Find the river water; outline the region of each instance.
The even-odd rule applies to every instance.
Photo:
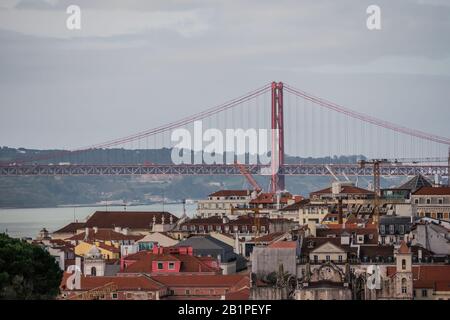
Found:
[[[97,211],[124,211],[124,206],[97,206],[95,207],[66,207],[44,208],[8,209],[0,209],[0,234],[5,232],[12,237],[30,237],[35,238],[40,230],[44,227],[51,232],[56,230],[64,226],[69,223],[77,220],[81,222],[85,220],[87,216]],[[177,216],[181,216],[183,212],[183,204],[152,204],[153,205],[131,206],[127,206],[126,211],[167,211]],[[196,208],[196,204],[186,204],[186,212],[189,217],[194,215]]]

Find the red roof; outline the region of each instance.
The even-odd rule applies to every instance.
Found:
[[[277,232],[273,233],[270,233],[255,239],[255,242],[271,242],[277,239],[282,237],[282,236],[286,234],[286,232]]]
[[[277,203],[278,199],[277,198],[277,194],[273,193],[260,193],[256,198],[250,201],[251,204],[272,204]],[[293,200],[293,198],[291,194],[287,193],[281,196],[279,200],[281,204],[287,204],[289,200]]]
[[[172,217],[172,222],[175,223],[179,218],[168,212],[150,212],[128,211],[96,211],[85,223],[86,227],[110,228],[112,229],[116,227],[136,229],[150,229],[153,224],[155,217],[155,222],[159,224],[162,222],[162,218],[164,217],[164,223],[170,223],[170,217]]]
[[[413,284],[414,288],[432,288],[438,291],[450,291],[450,265],[422,265],[418,266],[413,266],[412,270],[413,272]],[[390,276],[394,275],[396,272],[396,267],[387,267],[387,275]]]
[[[251,191],[247,190],[220,190],[218,191],[213,193],[208,196],[213,197],[221,197],[238,196],[242,197],[245,196],[249,196],[251,193]]]
[[[410,253],[410,250],[407,245],[405,241],[402,241],[402,242],[398,250],[398,253],[402,254],[406,254]]]
[[[97,231],[93,228],[88,228],[88,235],[86,240],[91,241],[99,240],[104,241],[109,241],[132,240],[139,240],[145,236],[139,235],[125,235],[119,232],[114,231],[111,229],[97,229]],[[81,232],[65,240],[85,240],[86,232]]]
[[[107,250],[114,253],[120,253],[120,249],[116,247],[104,244],[105,243],[99,243],[95,245],[97,246],[97,247],[102,249]]]
[[[225,298],[225,300],[249,300],[250,296],[250,289],[248,288],[242,288],[242,289],[235,291],[226,293]]]
[[[155,254],[151,251],[141,251],[139,252],[128,256],[123,260],[128,261],[134,261],[132,264],[128,265],[126,269],[120,272],[123,273],[152,273],[156,271],[152,269],[152,261],[177,261],[181,262],[180,272],[193,273],[201,272],[204,273],[217,273],[221,272],[220,267],[215,268],[207,264],[212,259],[206,259],[186,254]]]
[[[73,222],[74,223],[70,223],[62,228],[58,230],[53,232],[54,233],[76,233],[78,229],[81,229],[85,227],[85,223]]]
[[[341,191],[340,194],[363,194],[367,195],[375,193],[372,191],[357,187],[353,186],[345,186],[345,185],[341,187]],[[332,188],[330,187],[328,188],[313,192],[309,195],[333,194],[332,193]]]
[[[268,247],[271,248],[294,248],[294,250],[297,246],[297,242],[295,241],[278,241],[280,242],[275,242],[269,245]]]
[[[412,194],[414,195],[450,195],[450,187],[422,187]]]
[[[118,290],[124,290],[155,291],[160,289],[165,286],[153,280],[149,277],[142,275],[138,275],[136,276],[81,276],[80,286],[82,291],[98,288],[106,285],[112,283],[116,285]],[[60,288],[63,290],[67,290],[66,283],[67,279],[71,274],[65,272],[62,279]]]

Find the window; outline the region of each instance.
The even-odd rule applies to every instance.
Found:
[[[326,255],[326,261],[329,262],[330,262],[330,256],[328,255]]]
[[[404,234],[405,232],[405,226],[403,225],[399,225],[399,232],[400,234]]]
[[[342,255],[340,255],[338,256],[338,260],[341,264],[343,260],[343,259]]]
[[[417,197],[414,201],[415,204],[419,204],[419,200]]]
[[[168,265],[169,270],[174,270],[175,268],[175,263],[173,262],[169,262],[169,267]]]
[[[402,259],[402,270],[406,270],[406,259]]]
[[[112,293],[111,297],[112,295],[112,299],[118,299],[118,294],[116,293]]]
[[[96,267],[92,267],[91,270],[91,274],[92,276],[96,276]]]
[[[439,198],[438,200],[438,204],[441,205],[443,204],[443,198]]]
[[[428,292],[427,289],[422,289],[422,297],[427,297],[428,296]]]
[[[395,230],[395,226],[393,225],[389,225],[389,232],[390,234],[394,234]]]
[[[443,219],[443,213],[437,213],[437,219],[441,219],[439,220]]]
[[[163,263],[162,262],[158,262],[157,265],[158,270],[163,270],[164,266],[163,268]]]
[[[319,256],[315,255],[313,257],[315,263],[318,263],[318,257]]]
[[[385,225],[381,224],[380,227],[380,232],[381,234],[385,234]]]
[[[190,295],[190,290],[185,290],[185,294],[188,295]]]
[[[407,292],[407,282],[406,278],[402,278],[401,289],[403,294],[406,294]]]
[[[426,204],[431,204],[431,199],[429,198],[426,199]]]

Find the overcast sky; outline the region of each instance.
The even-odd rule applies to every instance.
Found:
[[[43,148],[76,148],[116,138],[154,127],[203,110],[249,91],[273,80],[281,81],[364,113],[450,138],[450,2],[446,0],[299,1],[167,0],[0,0],[0,146]],[[371,3],[381,6],[381,31],[369,31],[366,27],[366,9]],[[66,8],[72,4],[80,5],[82,14],[80,31],[69,31],[66,27]]]

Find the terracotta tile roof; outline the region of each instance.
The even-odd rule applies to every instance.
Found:
[[[169,212],[155,212],[123,211],[96,211],[85,223],[85,227],[112,228],[117,227],[135,229],[149,229],[153,222],[154,216],[156,223],[161,223],[162,217],[164,217],[165,223],[169,223],[171,216],[173,223],[178,222],[178,218]]]
[[[252,193],[251,192],[250,190],[220,190],[208,195],[211,197],[220,197],[237,196],[241,197],[248,196]]]
[[[450,265],[422,265],[418,266],[413,266],[412,270],[413,272],[413,284],[414,288],[432,288],[438,291],[450,291]],[[396,272],[396,267],[387,267],[387,275],[390,276],[394,275]]]
[[[226,293],[225,298],[225,300],[249,300],[250,298],[250,289],[248,288],[242,288],[242,289],[235,291]]]
[[[422,187],[412,194],[414,195],[450,195],[450,187]]]
[[[405,241],[402,241],[400,246],[398,250],[398,253],[402,254],[406,254],[410,253],[410,250]]]
[[[284,248],[288,249],[295,248],[293,249],[297,248],[297,242],[295,241],[280,241],[272,243],[267,247],[271,248]]]
[[[99,243],[95,245],[97,246],[97,247],[102,249],[107,250],[114,253],[120,253],[120,249],[116,247],[104,244],[105,243]]]
[[[214,268],[206,263],[212,260],[216,260],[211,258],[205,259],[185,254],[155,254],[150,251],[142,251],[128,256],[123,260],[130,261],[135,261],[120,273],[150,273],[158,271],[152,269],[152,261],[180,261],[181,265],[180,272],[194,273],[199,272],[205,272],[216,273],[221,271],[220,267]]]
[[[97,232],[95,232],[94,228],[89,228],[88,234],[87,241],[93,241],[98,240],[105,241],[109,241],[132,240],[138,240],[143,238],[145,236],[139,235],[130,235],[132,234],[126,235],[122,233],[118,232],[111,229],[97,229]],[[85,240],[86,232],[81,232],[71,237],[65,240]]]
[[[310,203],[310,200],[308,199],[303,199],[302,201],[296,202],[281,209],[280,211],[296,211],[300,208]]]
[[[96,233],[94,228],[89,228],[88,232],[88,236],[86,240],[91,241],[99,240],[104,241],[110,241],[133,240],[139,240],[145,236],[139,235],[125,235],[119,232],[117,232],[111,229],[97,229]],[[86,232],[81,232],[71,237],[65,240],[85,240]]]
[[[163,275],[157,276],[152,276],[152,280],[153,279],[162,284],[169,287],[223,287],[228,288],[236,286],[243,282],[248,282],[249,287],[249,277],[246,275]]]
[[[249,204],[272,204],[277,203],[277,194],[273,193],[260,193],[256,198],[251,200]],[[292,200],[292,195],[288,193],[286,193],[280,197],[280,203],[283,204],[287,204],[289,200]]]
[[[377,228],[376,224],[374,224],[370,223],[370,219],[369,222],[362,228],[359,224],[355,223],[345,223],[345,229],[357,229],[361,230],[366,229],[373,229],[377,230]],[[327,228],[332,229],[341,229],[343,228],[343,224],[326,224]]]
[[[192,225],[196,224],[211,225],[221,225],[223,224],[223,220],[221,217],[215,216],[210,216],[212,217],[202,218],[193,218],[181,224],[184,225]]]
[[[77,230],[85,227],[85,223],[76,222],[72,222],[60,229],[53,232],[54,233],[76,233]]]
[[[372,244],[378,244],[378,232],[377,228],[369,227],[371,228],[356,228],[348,227],[342,228],[342,224],[340,228],[330,227],[333,225],[326,225],[330,228],[320,228],[316,229],[316,236],[319,237],[332,237],[330,236],[341,238],[342,234],[347,233],[351,236],[354,232],[356,236],[357,235],[364,235],[364,239],[365,243]],[[372,239],[370,239],[370,235],[372,235]]]
[[[149,277],[142,275],[136,276],[93,276],[82,276],[80,283],[82,291],[98,288],[106,285],[110,283],[114,283],[117,286],[118,290],[143,291],[154,291],[159,290],[165,286]],[[60,287],[63,291],[67,289],[66,284],[67,278],[71,275],[65,271]]]
[[[265,235],[255,239],[255,242],[271,242],[276,240],[282,237],[287,233],[284,232],[277,232],[268,234]]]
[[[353,186],[342,186],[341,190],[341,194],[357,194],[372,195],[375,193],[372,191],[361,188]],[[320,190],[310,193],[311,196],[314,195],[328,194],[332,194],[332,188],[331,187],[324,189]]]

